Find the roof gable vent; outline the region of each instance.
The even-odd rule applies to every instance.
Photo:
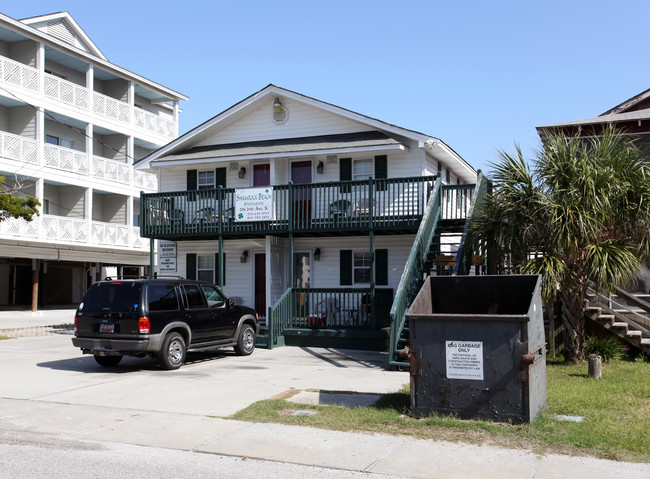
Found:
[[[76,37],[74,33],[66,23],[60,19],[49,21],[47,23],[47,32],[54,37],[67,43],[74,45],[75,43]]]

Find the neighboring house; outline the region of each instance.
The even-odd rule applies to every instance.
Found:
[[[612,125],[625,134],[634,136],[639,146],[647,149],[650,145],[650,90],[646,90],[616,106],[596,117],[537,127],[537,131],[540,136],[553,131],[559,131],[570,137],[585,136],[599,136],[608,125]]]
[[[133,170],[133,161],[146,156],[178,135],[179,100],[187,100],[185,96],[109,62],[68,13],[63,12],[19,21],[0,14],[0,175],[5,176],[7,184],[18,189],[18,195],[34,195],[42,204],[40,215],[31,222],[11,219],[0,223],[0,305],[36,304],[32,300],[33,285],[38,287],[39,304],[46,305],[78,303],[90,283],[107,272],[143,272],[149,263],[149,242],[141,238],[139,232],[140,191],[153,192],[158,190],[156,174]]]
[[[158,258],[157,271],[162,274],[173,274],[221,283],[226,294],[245,304],[254,306],[262,318],[280,311],[297,337],[307,335],[313,344],[325,344],[315,336],[344,336],[343,331],[365,331],[364,342],[373,331],[379,341],[385,341],[391,305],[438,173],[446,183],[457,185],[476,182],[477,172],[447,145],[433,137],[393,125],[270,84],[135,164],[137,169],[158,172],[160,193],[142,195],[142,236],[172,241],[169,257]],[[467,207],[462,193],[454,197],[453,210]]]

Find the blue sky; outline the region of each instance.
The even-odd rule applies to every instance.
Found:
[[[70,13],[110,61],[191,97],[182,104],[181,133],[190,129],[271,83],[381,120],[441,138],[475,168],[487,171],[499,148],[511,151],[516,141],[529,156],[539,143],[534,127],[595,116],[650,87],[647,54],[650,1],[553,0],[537,1],[385,1],[381,0],[273,1],[130,1],[114,0],[110,2],[31,0],[27,2],[5,2],[0,12],[18,19],[64,10]]]

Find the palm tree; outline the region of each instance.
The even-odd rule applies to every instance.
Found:
[[[494,190],[479,207],[482,215],[473,228],[480,239],[492,242],[498,264],[512,272],[543,275],[543,295],[548,304],[555,300],[564,326],[565,360],[576,362],[584,359],[584,300],[590,283],[599,290],[622,286],[632,281],[650,254],[649,232],[650,222],[650,169],[643,154],[630,138],[608,128],[600,138],[568,138],[557,132],[545,137],[530,166],[517,145],[515,156],[499,150],[497,162],[492,163]]]

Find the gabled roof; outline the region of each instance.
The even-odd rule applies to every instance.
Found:
[[[436,154],[445,157],[449,163],[455,163],[455,170],[465,177],[476,175],[476,171],[461,157],[442,141],[438,139],[422,133],[397,126],[293,91],[270,84],[255,93],[194,128],[178,138],[138,162],[140,167],[146,168],[152,163],[178,155],[211,136],[217,131],[234,123],[267,102],[271,99],[281,97],[297,101],[333,114],[343,118],[357,122],[384,133],[386,137],[392,139],[393,143],[400,143],[406,139],[418,142],[422,148],[431,150],[436,148]]]
[[[95,56],[107,61],[107,59],[68,12],[65,11],[19,20],[23,23],[78,48],[82,46],[82,49]],[[76,39],[81,45],[77,45]]]
[[[536,127],[539,134],[546,130],[550,130],[569,127],[580,127],[590,125],[617,124],[625,122],[643,121],[650,120],[650,89],[633,97],[610,109],[596,117],[588,118],[566,122]]]

